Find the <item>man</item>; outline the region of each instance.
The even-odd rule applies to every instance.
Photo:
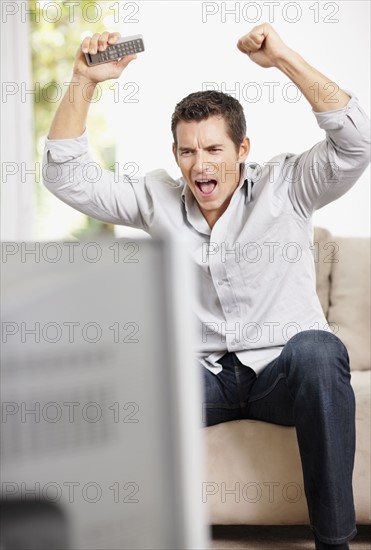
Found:
[[[183,176],[175,181],[163,169],[151,172],[134,183],[126,176],[115,182],[114,174],[103,170],[98,179],[89,154],[85,126],[91,97],[98,82],[118,77],[136,55],[127,56],[120,61],[88,68],[82,52],[95,53],[116,40],[119,33],[105,33],[84,39],[76,57],[71,85],[55,115],[46,144],[44,163],[44,181],[48,188],[67,204],[91,216],[107,222],[140,228],[155,236],[168,232],[185,235],[199,274],[199,292],[196,309],[199,326],[198,352],[205,376],[205,426],[240,418],[252,418],[296,427],[311,525],[317,550],[345,550],[356,532],[352,487],[352,475],[355,445],[355,403],[350,381],[349,359],[346,348],[328,326],[315,291],[315,272],[311,248],[313,211],[343,195],[355,183],[369,162],[368,121],[355,96],[342,90],[306,62],[283,42],[270,24],[262,24],[255,27],[238,41],[237,47],[261,67],[277,67],[295,83],[311,105],[319,126],[326,131],[326,139],[300,155],[280,154],[262,167],[244,164],[250,150],[242,107],[234,98],[216,91],[196,92],[183,99],[176,107],[172,119],[173,153]]]

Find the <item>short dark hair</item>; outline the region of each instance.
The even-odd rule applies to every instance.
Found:
[[[234,144],[237,151],[239,147],[246,135],[246,122],[242,106],[237,99],[230,95],[219,91],[210,90],[191,93],[177,104],[171,119],[171,129],[175,145],[177,145],[176,132],[177,125],[180,121],[184,121],[188,122],[205,120],[211,116],[219,115],[224,117],[227,127],[227,132]]]

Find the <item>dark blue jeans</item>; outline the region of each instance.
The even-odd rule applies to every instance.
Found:
[[[204,367],[204,390],[203,421],[205,426],[238,419],[254,419],[287,426],[295,426],[302,464],[305,491],[311,527],[316,538],[324,543],[331,544],[346,543],[357,534],[353,498],[352,481],[355,447],[355,398],[350,382],[349,357],[346,348],[339,338],[330,332],[318,330],[308,330],[297,334],[285,344],[280,355],[275,359],[257,376],[253,370],[240,362],[234,353],[228,353],[220,360],[224,370],[216,376]]]

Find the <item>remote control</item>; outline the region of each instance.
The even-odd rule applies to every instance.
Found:
[[[142,35],[133,35],[135,36],[122,37],[117,40],[115,44],[108,45],[105,51],[99,52],[99,50],[96,54],[84,53],[88,66],[92,66],[113,61],[128,55],[144,51],[144,44]]]

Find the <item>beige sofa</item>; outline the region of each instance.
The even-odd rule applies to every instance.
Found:
[[[205,505],[210,524],[309,524],[300,460],[295,429],[252,420],[242,420],[220,424],[202,429],[206,440],[206,472],[202,486],[202,499]],[[325,229],[315,227],[314,240],[316,253],[317,291],[327,320],[339,327],[337,334],[347,346],[351,360],[352,382],[356,398],[356,419],[357,439],[355,465],[353,479],[357,524],[371,524],[370,453],[370,390],[371,386],[370,357],[370,238],[335,238]]]

